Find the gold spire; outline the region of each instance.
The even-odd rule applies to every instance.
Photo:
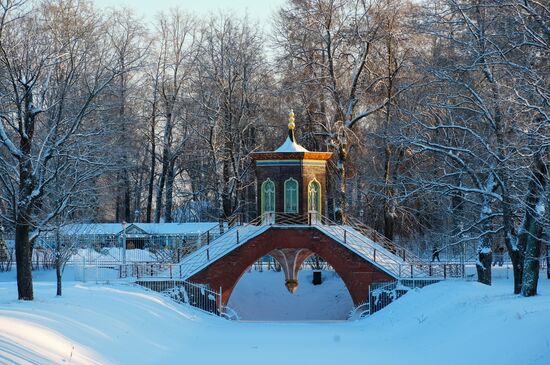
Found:
[[[289,118],[288,125],[289,130],[294,130],[295,128],[295,115],[292,109],[291,110],[289,114]]]

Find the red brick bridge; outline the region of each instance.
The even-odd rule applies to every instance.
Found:
[[[314,226],[293,227],[277,226],[272,226],[226,254],[217,260],[212,262],[186,279],[192,282],[208,284],[214,290],[221,287],[223,305],[227,304],[233,290],[241,277],[254,262],[266,255],[273,255],[284,268],[283,259],[272,253],[287,252],[293,252],[297,254],[294,260],[290,259],[291,271],[297,271],[305,259],[314,254],[319,256],[329,263],[343,280],[355,304],[360,304],[367,300],[369,293],[369,285],[374,282],[392,281],[396,279],[395,275],[375,263],[370,262],[349,248],[341,244]]]
[[[220,305],[226,305],[233,290],[244,273],[258,260],[266,255],[270,255],[279,262],[284,270],[287,288],[292,292],[296,291],[298,272],[301,265],[309,256],[316,254],[330,264],[343,281],[356,305],[364,303],[368,298],[370,284],[375,283],[415,278],[432,278],[442,279],[453,276],[459,276],[463,273],[452,265],[428,263],[423,261],[407,250],[386,239],[367,227],[354,224],[341,225],[331,222],[322,216],[314,220],[309,217],[296,217],[289,220],[287,215],[277,213],[267,220],[264,214],[250,223],[233,227],[183,259],[178,266],[180,271],[172,273],[175,277],[191,282],[208,285],[212,290],[222,292]]]

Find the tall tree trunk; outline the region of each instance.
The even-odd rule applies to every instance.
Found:
[[[476,267],[478,278],[478,282],[483,283],[481,284],[491,285],[492,277],[491,273],[492,255],[492,250],[485,245],[483,245],[478,252],[478,262],[476,263]]]
[[[61,261],[60,259],[56,257],[56,284],[57,282],[56,289],[56,295],[58,296],[62,296],[62,266]]]
[[[127,163],[129,162],[126,156],[125,158],[125,163],[126,163],[123,174],[123,182],[124,188],[123,186],[124,191],[123,198],[123,220],[127,222],[133,222],[133,216],[131,213],[131,191],[129,175]]]
[[[488,195],[484,195],[480,215],[482,234],[479,245],[478,254],[478,259],[476,266],[478,277],[478,282],[488,285],[491,285],[492,277],[491,269],[492,261],[492,240],[490,234],[485,232],[490,232],[492,225],[492,221],[490,217],[492,214],[490,197]],[[487,191],[493,191],[495,185],[494,176],[491,172],[487,178],[485,189]]]
[[[478,260],[476,263],[476,269],[478,278],[478,282],[488,285],[491,285],[492,280],[492,276],[491,267],[493,259],[492,254],[492,242],[491,238],[488,234],[484,234],[480,239],[479,247],[478,252]],[[487,214],[490,214],[489,202],[488,198],[484,198],[484,202],[482,207],[481,218],[486,219]],[[482,231],[484,232],[490,229],[490,222],[485,220],[482,224]]]
[[[384,179],[384,234],[389,240],[393,240],[394,236],[395,216],[395,208],[393,200],[393,191],[391,181],[391,146],[386,141],[385,152]]]
[[[222,211],[222,216],[219,218],[225,219],[231,215],[232,210],[232,206],[230,190],[230,166],[229,157],[225,155],[222,165],[222,206],[223,210]]]
[[[487,121],[493,125],[496,141],[496,146],[498,157],[496,166],[492,167],[493,172],[498,176],[498,180],[500,184],[502,198],[501,205],[501,209],[503,217],[503,227],[505,244],[514,264],[514,281],[516,282],[521,275],[517,274],[521,267],[516,265],[520,260],[515,259],[514,245],[512,238],[512,230],[510,206],[511,201],[509,197],[508,186],[508,172],[504,160],[506,162],[507,144],[504,138],[505,128],[505,123],[500,105],[503,99],[500,94],[498,83],[493,72],[491,63],[486,60],[487,43],[486,32],[488,23],[485,18],[486,14],[482,3],[475,3],[472,8],[474,17],[479,27],[475,29],[475,34],[477,45],[476,51],[481,55],[477,61],[486,81],[491,92],[492,102],[491,106],[492,112],[491,119]]]
[[[58,296],[62,296],[62,250],[63,248],[60,240],[59,229],[56,229],[56,246],[55,257],[56,279],[56,295]]]
[[[131,213],[131,187],[129,175],[129,166],[128,149],[129,145],[126,125],[127,121],[127,117],[125,113],[126,99],[126,84],[125,73],[121,73],[119,78],[120,84],[119,83],[120,92],[119,99],[120,97],[119,122],[122,128],[121,133],[123,150],[122,159],[122,204],[121,217],[122,221],[129,222],[133,222],[133,216]],[[124,55],[122,55],[120,60],[122,69],[125,69],[125,62]]]
[[[28,216],[22,212],[17,214],[16,229],[16,253],[17,284],[18,286],[18,298],[21,300],[33,300],[32,261],[32,248],[29,236],[30,229]]]
[[[115,222],[120,222],[120,211],[121,207],[120,202],[120,188],[119,186],[120,174],[121,173],[117,172],[116,177],[116,181],[117,183],[115,191]]]
[[[224,93],[224,107],[223,124],[224,136],[223,150],[222,173],[222,179],[223,183],[222,192],[222,202],[223,210],[221,218],[226,220],[232,213],[233,209],[231,191],[231,160],[234,136],[232,134],[233,130],[232,125],[234,120],[231,105],[232,95],[230,91],[226,90]]]
[[[508,231],[508,226],[512,226],[510,222],[511,218],[510,205],[511,203],[509,197],[505,198],[503,196],[503,202],[501,203],[503,207],[503,218],[504,230],[509,237],[505,238],[506,247],[511,260],[513,272],[514,288],[514,294],[519,294],[521,290],[523,278],[525,245],[522,242],[520,238],[513,239],[512,234],[512,228],[510,227]]]
[[[392,154],[392,147],[388,139],[391,120],[391,99],[393,91],[393,62],[394,64],[392,37],[391,33],[392,25],[392,17],[387,17],[388,27],[388,33],[386,41],[387,61],[387,65],[386,69],[387,75],[387,83],[386,96],[388,100],[385,106],[384,135],[384,196],[384,234],[388,239],[393,240],[394,234],[396,210],[395,206],[392,176],[391,170]]]
[[[150,171],[148,186],[147,204],[146,211],[146,222],[149,223],[151,222],[152,214],[152,207],[154,188],[154,184],[156,165],[156,149],[155,126],[155,117],[154,115],[151,124],[151,147],[150,145],[151,150]],[[155,105],[153,105],[153,113],[155,113]]]
[[[543,211],[537,206],[544,202],[544,195],[546,180],[546,176],[548,173],[548,168],[542,159],[540,154],[536,154],[533,169],[533,174],[529,184],[528,193],[526,200],[525,216],[521,233],[519,238],[520,246],[525,247],[521,294],[524,296],[536,296],[540,265],[539,260],[540,256],[541,242],[544,231],[543,226],[539,223],[542,218]]]
[[[175,177],[175,161],[172,159],[169,163],[166,180],[166,185],[165,208],[165,223],[171,223],[173,219],[172,220],[173,198],[173,189]]]
[[[497,151],[501,161],[496,170],[500,178],[502,201],[501,199],[502,220],[504,235],[504,243],[512,262],[514,281],[514,293],[519,294],[521,290],[523,274],[524,254],[524,248],[521,248],[516,244],[517,240],[514,233],[514,219],[512,211],[512,199],[509,192],[509,171],[502,161],[506,161],[506,154],[507,142],[505,141],[503,127],[503,120],[500,108],[497,103],[494,109],[495,129],[496,138],[498,146]],[[496,83],[493,80],[492,85],[493,97],[497,100],[501,100]]]
[[[58,225],[55,232],[55,238],[56,242],[55,249],[55,258],[56,280],[56,296],[62,296],[62,277],[63,255],[63,251],[62,253],[63,248],[60,237],[59,230],[59,225]]]
[[[537,294],[537,290],[540,266],[539,260],[540,258],[540,252],[543,227],[534,220],[533,220],[527,229],[526,235],[528,235],[526,242],[526,247],[524,257],[524,262],[521,294],[524,296],[533,296]]]
[[[160,221],[163,207],[162,203],[163,193],[168,173],[171,156],[171,152],[172,124],[172,116],[169,112],[167,115],[167,120],[164,132],[163,141],[162,169],[158,184],[156,203],[155,223],[159,223]],[[165,108],[170,109],[169,104]]]
[[[156,203],[155,220],[154,218],[155,223],[159,223],[161,218],[162,210],[163,205],[162,204],[163,193],[166,179],[168,166],[163,161],[161,174],[158,181],[157,190]]]
[[[346,187],[346,171],[348,154],[346,137],[343,136],[338,148],[337,155],[337,188],[335,213],[335,217],[336,222],[341,223],[346,223],[346,210],[347,206],[346,195],[347,194]]]
[[[24,112],[22,116],[25,133],[21,135],[20,143],[20,147],[22,154],[19,161],[19,199],[16,220],[15,244],[17,272],[18,296],[19,300],[33,300],[32,261],[32,247],[29,236],[30,232],[31,213],[33,208],[33,198],[31,197],[36,187],[36,181],[32,174],[33,165],[31,160],[32,142],[36,115],[29,109],[33,103],[33,97],[32,90],[27,88],[24,100]]]
[[[227,219],[231,215],[232,211],[231,186],[231,153],[232,145],[231,140],[232,136],[230,135],[231,131],[230,121],[225,120],[225,133],[224,154],[222,164],[222,205],[223,209],[221,219]],[[231,117],[226,116],[227,119]]]
[[[139,171],[137,181],[134,188],[132,189],[134,192],[134,209],[132,213],[133,222],[140,223],[142,219],[142,212],[141,210],[142,206],[141,201],[142,203],[142,196],[144,188],[144,176],[146,173],[144,169],[140,167]],[[141,161],[141,166],[145,166],[147,158],[146,153],[142,162]]]

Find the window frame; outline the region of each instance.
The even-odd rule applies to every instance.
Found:
[[[317,203],[319,210],[315,212],[322,214],[322,190],[321,183],[315,178],[313,178],[308,184],[308,188],[307,192],[308,196],[308,213],[312,212],[311,205],[311,189],[313,184],[316,184],[318,188],[318,196]]]
[[[275,212],[276,210],[276,187],[274,182],[269,178],[265,179],[267,180],[264,180],[261,186],[261,203],[260,201],[261,208],[261,212],[262,216],[266,211],[265,209],[266,205],[265,203],[266,201],[266,188],[267,184],[271,184],[273,187],[273,210],[268,212]]]
[[[284,205],[283,209],[285,213],[288,213],[295,214],[299,213],[299,182],[295,179],[291,177],[284,182]],[[295,190],[294,194],[295,200],[295,210],[286,209],[288,208],[287,202],[289,201],[286,199],[290,198],[290,192],[287,191],[287,188],[291,182],[295,184]]]

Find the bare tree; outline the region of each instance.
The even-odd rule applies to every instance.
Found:
[[[159,91],[160,103],[162,110],[161,115],[163,126],[163,134],[161,140],[162,153],[161,158],[161,171],[157,186],[155,222],[160,222],[162,214],[165,222],[172,222],[172,214],[174,190],[174,183],[176,176],[176,163],[181,154],[189,135],[189,124],[182,117],[182,112],[185,107],[185,99],[190,89],[185,87],[190,81],[192,66],[195,59],[196,30],[193,17],[176,9],[169,13],[161,15],[158,28],[158,50],[160,57],[160,72],[158,85]],[[164,207],[164,216],[162,213]]]
[[[491,259],[493,246],[503,243],[511,257],[514,270],[514,289],[517,294],[521,291],[523,274],[525,245],[518,237],[518,218],[529,204],[524,203],[524,191],[533,171],[542,171],[528,159],[547,147],[531,136],[544,125],[547,118],[540,107],[519,106],[526,98],[511,90],[526,83],[515,83],[528,68],[522,52],[515,52],[522,47],[530,48],[522,43],[525,37],[520,30],[523,26],[510,27],[510,8],[504,7],[497,13],[493,8],[500,5],[490,1],[477,2],[463,1],[445,1],[427,5],[431,8],[430,14],[422,24],[424,31],[435,40],[431,63],[426,69],[432,79],[422,85],[424,111],[411,117],[415,124],[421,128],[421,132],[409,138],[410,143],[420,151],[439,155],[446,168],[439,174],[432,177],[433,186],[466,202],[477,213],[462,220],[463,227],[455,232],[456,243],[466,240],[478,240],[478,279],[489,285],[491,281]],[[506,37],[499,36],[505,29],[510,33]],[[527,80],[538,79],[536,71]]]
[[[94,111],[97,98],[120,72],[116,67],[108,42],[104,37],[104,22],[87,4],[74,1],[48,1],[30,8],[8,0],[0,15],[0,66],[5,76],[0,80],[2,110],[0,128],[0,141],[5,153],[0,161],[2,184],[11,195],[4,199],[10,203],[8,221],[15,225],[17,277],[19,299],[33,300],[31,264],[32,247],[31,230],[53,219],[63,208],[63,203],[53,209],[38,223],[35,216],[48,187],[59,173],[59,167],[51,164],[56,157],[64,154],[66,147],[78,142],[83,126]]]
[[[352,138],[359,122],[365,122],[370,117],[386,109],[386,116],[391,115],[389,103],[407,87],[399,87],[393,81],[400,69],[399,61],[394,49],[395,36],[390,33],[395,30],[395,23],[388,19],[396,19],[400,4],[396,2],[334,0],[309,2],[293,1],[289,7],[281,11],[279,23],[278,42],[283,51],[283,58],[292,60],[291,69],[303,69],[307,78],[299,80],[308,88],[312,85],[319,85],[318,91],[322,96],[322,102],[317,113],[317,119],[322,126],[321,132],[326,142],[335,152],[336,193],[334,212],[337,219],[342,221],[346,220],[347,190],[347,167]],[[385,60],[379,56],[385,50],[388,54],[386,72],[378,66]],[[381,85],[386,85],[386,94],[379,92]],[[383,42],[385,30],[389,34]],[[388,218],[390,208],[388,203]]]
[[[205,27],[201,29],[201,38],[197,77],[195,81],[196,99],[200,106],[199,114],[207,123],[201,128],[203,132],[201,145],[206,146],[212,162],[210,168],[215,177],[212,189],[216,194],[220,218],[227,218],[236,212],[244,210],[244,195],[247,186],[251,183],[249,154],[255,149],[255,136],[260,120],[260,114],[262,110],[261,99],[268,87],[267,70],[263,56],[262,36],[248,24],[247,18],[240,19],[233,16],[220,16],[211,18]]]

